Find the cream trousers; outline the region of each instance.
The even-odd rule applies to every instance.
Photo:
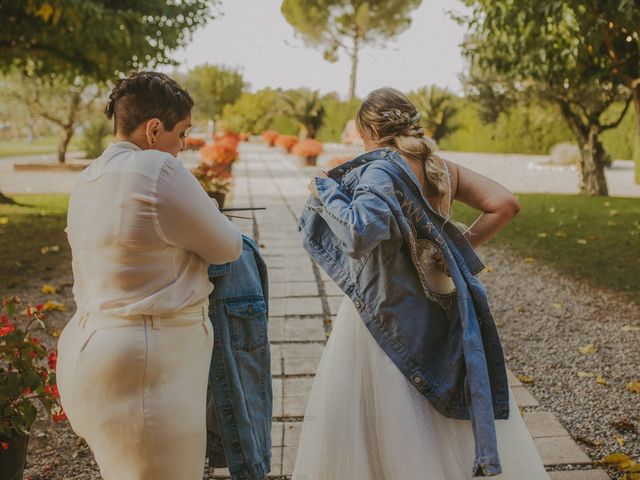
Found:
[[[63,407],[75,432],[87,441],[105,480],[201,480],[204,472],[206,440],[206,397],[208,373],[213,346],[213,333],[205,304],[165,315],[140,315],[129,317],[76,313],[60,335],[57,380]]]

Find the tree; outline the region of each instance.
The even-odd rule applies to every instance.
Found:
[[[481,76],[471,76],[467,84],[478,93],[491,92],[490,97],[509,97],[554,103],[574,135],[581,149],[581,191],[595,195],[608,195],[604,169],[607,155],[598,136],[604,131],[616,127],[622,120],[631,100],[628,90],[619,86],[604,69],[597,68],[581,54],[581,31],[575,15],[569,7],[560,4],[548,7],[561,9],[561,14],[541,14],[540,4],[529,0],[466,0],[467,6],[471,7],[471,14],[457,19],[467,25],[471,31],[463,43],[463,53],[470,59],[472,72],[476,68],[482,72]],[[620,102],[625,105],[617,119],[607,124],[604,119],[610,107]]]
[[[60,130],[60,135],[57,154],[59,163],[65,163],[68,146],[77,126],[89,112],[95,101],[105,92],[97,84],[89,83],[81,76],[73,80],[63,78],[57,79],[32,77],[20,74],[4,77],[0,84],[0,97],[11,97],[20,102],[28,109],[31,117],[39,117],[57,126]]]
[[[86,0],[34,0],[24,1],[0,0],[0,16],[3,20],[0,32],[0,71],[15,67],[40,75],[64,75],[74,78],[79,75],[96,80],[108,80],[116,73],[176,63],[168,56],[172,50],[185,45],[190,38],[191,33],[204,24],[212,17],[211,6],[219,4],[217,0],[191,0],[187,2],[178,2],[170,0],[136,0],[130,1]]]
[[[421,123],[428,136],[438,143],[445,137],[455,132],[460,127],[452,122],[452,118],[456,115],[458,108],[455,103],[456,97],[446,89],[440,89],[434,85],[429,87],[424,87],[416,91],[409,94],[409,97],[415,105],[421,116]]]
[[[79,76],[88,81],[107,81],[116,74],[132,69],[153,68],[159,65],[176,63],[169,56],[171,51],[186,44],[192,33],[212,17],[211,7],[219,4],[218,0],[191,0],[187,2],[176,2],[172,0],[134,0],[125,2],[101,0],[34,0],[17,2],[12,0],[0,0],[0,17],[2,21],[0,32],[0,71],[7,72],[15,68],[33,75],[57,78],[65,77],[74,81]]]
[[[284,93],[281,98],[284,106],[284,112],[291,116],[301,127],[301,136],[304,138],[310,138],[315,139],[324,121],[325,110],[321,103],[319,92],[303,89],[298,90],[292,90]]]
[[[278,112],[276,107],[278,102],[279,92],[267,88],[254,93],[248,92],[244,92],[235,103],[226,105],[223,110],[222,119],[225,126],[231,130],[239,132],[249,132],[253,134],[258,134],[270,128],[272,122]]]
[[[208,119],[219,119],[222,114],[225,105],[232,104],[237,100],[248,86],[241,73],[233,69],[205,64],[194,68],[187,73],[183,82],[185,86],[194,98],[196,111]]]
[[[324,49],[324,59],[331,62],[337,61],[339,49],[345,52],[351,58],[351,68],[349,92],[349,99],[354,99],[359,52],[365,45],[382,46],[385,40],[393,39],[406,30],[411,24],[410,13],[421,4],[422,0],[283,0],[281,10],[287,22],[294,27],[308,45]]]
[[[585,63],[591,62],[593,69],[605,69],[613,80],[631,91],[636,117],[635,151],[636,169],[636,182],[640,184],[640,0],[625,0],[617,2],[605,2],[598,0],[555,0],[544,4],[554,7],[543,9],[541,4],[537,6],[537,15],[545,14],[556,21],[564,10],[561,5],[566,4],[571,10],[579,27],[580,39],[578,46],[582,58]]]

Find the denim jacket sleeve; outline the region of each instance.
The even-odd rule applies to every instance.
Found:
[[[350,257],[357,258],[363,257],[381,242],[398,235],[397,225],[389,204],[391,197],[383,193],[382,185],[389,185],[393,192],[391,181],[387,175],[379,170],[367,169],[363,174],[353,192],[352,196],[348,195],[335,180],[328,178],[315,178],[319,201],[323,205],[317,210],[329,227],[339,240],[343,242],[345,250]]]

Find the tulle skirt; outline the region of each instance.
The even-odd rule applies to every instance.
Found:
[[[471,472],[474,459],[474,440],[470,421],[442,417],[411,384],[385,354],[366,327],[349,298],[344,298],[318,368],[307,406],[293,476],[294,480],[462,480],[473,478]],[[511,394],[509,420],[496,420],[498,447],[503,473],[495,478],[503,480],[549,480],[543,464]]]

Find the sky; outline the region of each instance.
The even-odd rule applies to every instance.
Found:
[[[250,84],[250,90],[255,91],[267,87],[297,88],[304,87],[318,89],[323,93],[336,92],[345,99],[348,92],[350,68],[349,59],[341,52],[339,62],[331,63],[324,61],[321,50],[306,46],[280,13],[281,0],[223,0],[221,7],[223,15],[213,20],[195,33],[191,42],[185,49],[176,51],[174,57],[180,64],[179,70],[183,71],[205,63],[238,68]],[[465,31],[445,13],[450,10],[464,12],[461,0],[423,0],[422,5],[412,13],[412,23],[408,30],[392,41],[388,41],[383,49],[367,47],[361,50],[357,78],[356,95],[362,97],[375,88],[390,86],[406,91],[433,84],[460,93],[461,85],[458,77],[464,66],[459,47]]]

